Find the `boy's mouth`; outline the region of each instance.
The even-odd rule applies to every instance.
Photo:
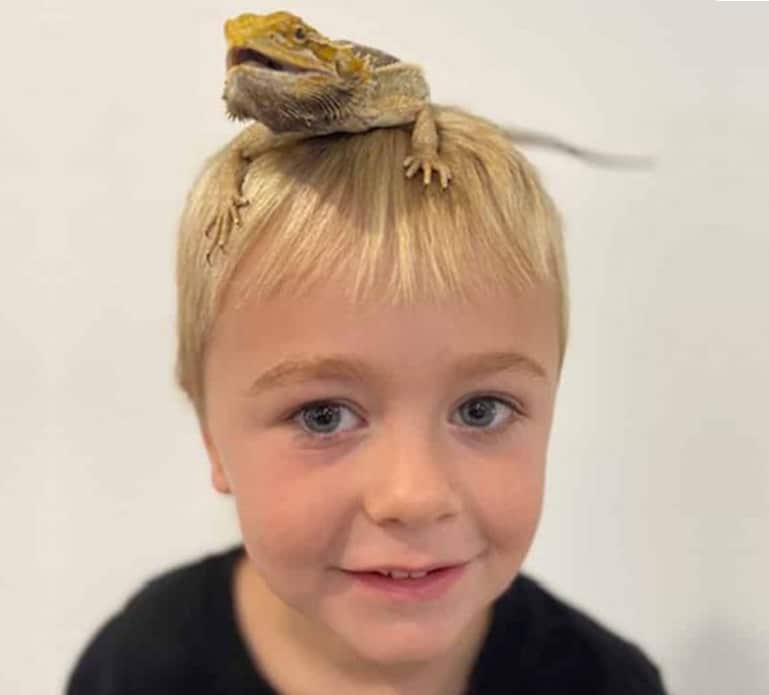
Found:
[[[377,566],[355,570],[344,570],[348,572],[361,573],[376,573],[397,578],[421,577],[438,570],[442,570],[462,564],[466,564],[463,562],[445,562],[441,563],[432,563],[428,565],[420,567],[412,567],[388,565],[384,566]]]
[[[419,578],[426,576],[431,573],[439,570],[441,568],[436,568],[435,570],[423,571],[390,570],[365,570],[355,573],[362,574],[375,574],[396,579]]]
[[[354,583],[370,595],[377,595],[389,600],[408,601],[420,601],[436,600],[447,593],[465,572],[468,562],[451,566],[446,565],[415,571],[398,571],[391,568],[356,571],[344,570]]]

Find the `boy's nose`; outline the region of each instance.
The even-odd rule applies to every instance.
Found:
[[[428,441],[424,434],[413,431],[407,435],[402,432],[396,447],[382,441],[375,450],[367,452],[371,457],[367,487],[364,492],[364,507],[368,515],[375,523],[383,524],[388,522],[414,526],[434,523],[444,518],[456,515],[462,508],[461,498],[444,448],[435,442]]]

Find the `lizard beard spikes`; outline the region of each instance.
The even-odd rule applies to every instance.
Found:
[[[338,124],[356,111],[359,97],[354,88],[344,85],[334,84],[331,77],[326,84],[319,85],[317,79],[311,78],[306,74],[291,74],[272,71],[268,69],[234,69],[227,74],[223,97],[227,105],[228,114],[235,120],[253,119],[262,123],[275,133],[295,132],[317,135],[338,130]]]

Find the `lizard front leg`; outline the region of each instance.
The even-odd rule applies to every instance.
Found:
[[[433,168],[437,170],[440,176],[441,185],[443,189],[447,188],[451,175],[450,169],[438,154],[438,137],[437,126],[432,111],[432,106],[428,103],[418,112],[412,132],[412,153],[404,161],[404,165],[407,169],[406,176],[410,178],[421,168],[424,173],[423,180],[425,185],[429,185]]]
[[[245,129],[232,140],[217,163],[217,170],[213,172],[216,188],[213,196],[214,200],[209,219],[204,226],[205,237],[214,239],[206,254],[206,261],[210,266],[212,255],[218,247],[223,253],[232,230],[241,223],[240,208],[250,203],[242,194],[242,186],[248,163],[266,150],[299,140],[306,136],[296,133],[275,134],[262,123],[256,122]]]

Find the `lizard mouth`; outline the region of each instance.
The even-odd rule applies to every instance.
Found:
[[[296,66],[289,64],[280,62],[264,54],[249,48],[233,47],[227,52],[227,69],[243,64],[251,64],[261,68],[278,71],[296,72],[305,72],[305,70]]]

